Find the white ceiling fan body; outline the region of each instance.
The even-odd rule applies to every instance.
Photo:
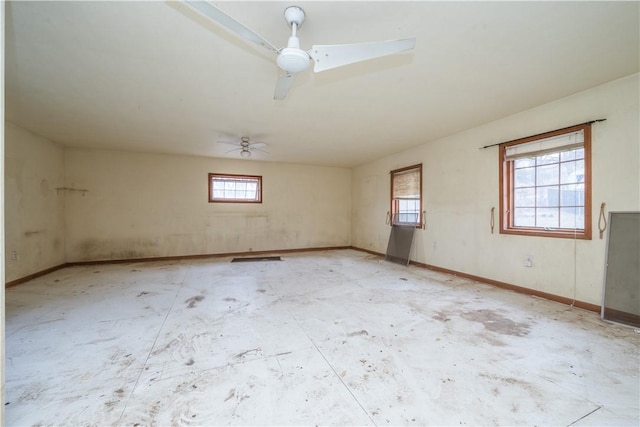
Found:
[[[221,144],[231,145],[237,147],[227,152],[228,153],[236,151],[240,151],[240,156],[244,158],[250,158],[252,154],[252,151],[257,151],[265,154],[269,154],[268,152],[262,149],[262,148],[267,146],[267,144],[263,142],[251,142],[249,137],[241,137],[240,141],[236,142],[221,140],[216,141]]]
[[[389,55],[412,49],[415,47],[416,38],[365,43],[332,45],[313,45],[311,49],[307,51],[301,49],[297,31],[305,20],[305,13],[301,7],[291,6],[285,9],[284,16],[292,31],[286,47],[278,49],[273,44],[208,2],[204,1],[184,0],[189,6],[248,41],[252,42],[277,54],[276,63],[283,71],[277,80],[274,99],[280,100],[285,98],[295,80],[295,76],[309,67],[309,61],[314,60],[314,72],[320,72],[339,67]]]

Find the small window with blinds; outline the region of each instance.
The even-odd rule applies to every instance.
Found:
[[[589,123],[513,141],[500,145],[501,233],[570,238],[591,239],[591,172],[590,168],[591,148],[591,128]]]
[[[236,203],[262,203],[262,176],[219,174],[209,173],[209,202]]]
[[[422,164],[395,170],[390,172],[391,178],[391,217],[393,225],[404,225],[421,227],[422,223]]]

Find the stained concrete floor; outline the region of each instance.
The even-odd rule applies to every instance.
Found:
[[[634,329],[600,321],[598,314],[416,267],[402,267],[358,251],[338,250],[284,255],[280,262],[230,263],[230,258],[71,267],[6,290],[6,425],[560,425],[639,425],[640,334]]]

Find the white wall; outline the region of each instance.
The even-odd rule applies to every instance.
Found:
[[[385,223],[385,215],[389,208],[390,180],[388,171],[419,163],[423,163],[423,191],[427,220],[427,228],[416,232],[412,259],[419,262],[599,305],[602,293],[606,239],[599,240],[597,224],[600,204],[605,201],[607,211],[640,211],[640,110],[639,105],[640,77],[636,74],[512,116],[357,167],[353,174],[352,246],[385,253],[389,230]],[[601,118],[608,119],[592,126],[592,163],[593,185],[592,197],[593,239],[588,241],[507,235],[499,235],[498,147],[483,149],[478,148]],[[496,227],[493,235],[490,231],[490,209],[496,207]],[[533,267],[527,268],[522,264],[525,256],[533,256]]]
[[[67,262],[166,256],[174,256],[304,248],[346,246],[351,244],[351,170],[342,168],[318,167],[266,162],[81,149],[67,149],[65,153],[66,185],[86,192],[67,192],[66,200]],[[263,176],[263,204],[228,204],[208,202],[208,173],[231,173]]]
[[[5,281],[11,281],[65,263],[64,212],[64,192],[56,189],[64,186],[64,151],[62,147],[13,124],[5,122],[5,175],[4,179],[5,203]],[[11,256],[15,250],[16,260]]]

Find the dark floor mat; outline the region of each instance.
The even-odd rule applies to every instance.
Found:
[[[251,257],[237,258],[233,258],[231,262],[249,262],[270,261],[281,261],[281,257],[279,256],[266,256],[262,257]]]

